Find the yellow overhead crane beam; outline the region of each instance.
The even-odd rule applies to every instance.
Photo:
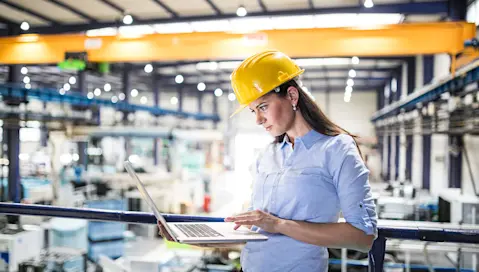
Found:
[[[98,62],[172,61],[228,59],[240,59],[262,50],[271,49],[280,50],[293,57],[330,57],[353,56],[392,56],[445,53],[454,55],[464,50],[464,41],[474,38],[476,34],[475,24],[462,22],[442,22],[438,23],[403,24],[382,26],[370,28],[349,28],[274,30],[246,34],[218,32],[207,33],[159,34],[144,35],[140,37],[113,36],[91,37],[82,34],[68,35],[44,35],[26,34],[21,36],[0,38],[0,64],[36,64],[57,63],[64,60],[66,52],[87,52],[89,61]]]

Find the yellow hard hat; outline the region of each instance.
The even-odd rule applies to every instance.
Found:
[[[304,72],[294,61],[283,53],[278,51],[265,51],[251,56],[242,62],[233,72],[231,76],[232,86],[235,94],[240,106],[230,117],[236,114],[242,110],[249,104],[274,89],[298,76]]]

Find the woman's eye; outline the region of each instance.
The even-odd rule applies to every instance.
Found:
[[[260,110],[264,112],[265,110],[266,112],[267,106],[265,105],[258,108],[260,109]]]

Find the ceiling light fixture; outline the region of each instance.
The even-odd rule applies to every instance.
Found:
[[[28,31],[30,27],[29,23],[25,21],[23,21],[20,26],[20,28],[24,31]]]
[[[181,75],[177,75],[175,78],[175,82],[178,84],[180,84],[184,81],[184,77]]]
[[[108,83],[107,82],[104,86],[104,90],[107,92],[111,91],[111,87],[112,88],[110,84]]]
[[[138,91],[137,89],[132,89],[131,92],[131,96],[133,97],[137,97],[139,92]]]
[[[131,15],[127,14],[123,17],[123,23],[127,25],[129,25],[133,23],[133,17]]]
[[[243,17],[247,15],[247,11],[245,7],[243,6],[239,6],[236,12],[237,16],[242,17]]]
[[[207,88],[206,87],[205,83],[201,82],[199,83],[198,83],[197,88],[199,91],[203,91]]]
[[[365,0],[364,3],[364,7],[368,8],[372,8],[374,5],[373,1],[371,0]]]
[[[153,70],[153,66],[151,64],[147,64],[146,66],[145,64],[144,71],[147,73],[151,73]]]

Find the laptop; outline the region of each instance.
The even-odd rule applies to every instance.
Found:
[[[124,165],[131,178],[135,180],[138,189],[144,199],[153,211],[156,218],[172,238],[177,242],[187,244],[198,244],[231,243],[243,243],[253,241],[263,241],[268,239],[268,237],[262,234],[250,230],[244,227],[240,227],[237,231],[233,229],[235,224],[232,222],[172,222],[168,223],[162,215],[146,190],[144,185],[139,178],[134,170],[133,166],[129,161],[125,161]]]

